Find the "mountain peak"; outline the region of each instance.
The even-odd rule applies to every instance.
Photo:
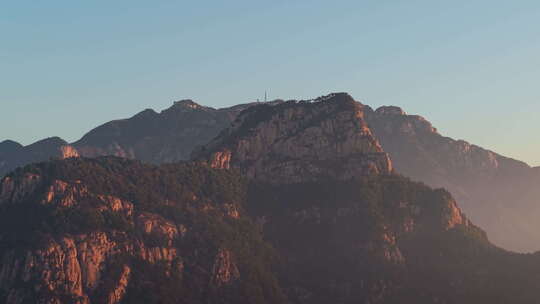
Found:
[[[331,93],[327,95],[321,96],[309,101],[312,103],[330,103],[334,104],[339,105],[339,109],[343,110],[347,109],[349,110],[353,110],[359,105],[363,105],[355,100],[352,96],[345,92],[337,92],[335,93]]]
[[[180,112],[204,111],[212,111],[216,110],[210,107],[203,106],[190,99],[182,99],[184,100],[174,101],[172,106],[162,111],[161,110],[161,114],[168,114]]]
[[[22,148],[23,146],[19,143],[12,140],[5,140],[1,142],[0,143],[0,148],[18,148]]]
[[[190,109],[202,109],[207,107],[202,106],[199,104],[190,99],[184,99],[182,100],[176,101],[173,103],[173,107],[175,108]]]
[[[355,102],[353,97],[348,94],[349,93],[343,92],[334,92],[336,93],[331,93],[327,95],[319,97],[314,100],[316,102],[322,102],[326,101],[333,102],[345,102],[343,103]]]
[[[136,114],[135,116],[142,116],[140,117],[153,116],[157,114],[157,112],[156,111],[150,108],[148,108]]]
[[[207,146],[194,154],[195,159],[207,160],[211,166],[218,168],[236,167],[243,171],[251,178],[282,183],[291,183],[330,178],[345,179],[374,174],[387,174],[393,171],[390,160],[373,136],[364,119],[363,107],[346,93],[335,93],[309,101],[290,101],[272,106],[264,104],[252,107],[242,112],[233,125]]]
[[[0,143],[0,155],[3,154],[8,154],[13,153],[23,148],[23,147],[20,143],[10,140],[5,140],[1,142]],[[0,175],[1,177],[1,173]]]
[[[11,140],[7,139],[9,140],[5,140],[1,142],[0,141],[0,145],[15,145],[22,146],[21,144],[15,141]]]
[[[53,137],[49,137],[38,141],[33,143],[27,147],[54,147],[58,146],[67,145],[68,143],[60,137],[55,136]]]

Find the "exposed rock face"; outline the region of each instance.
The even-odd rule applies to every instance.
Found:
[[[436,248],[420,249],[424,237],[433,237],[454,244],[454,235],[474,234],[476,245],[485,247],[486,252],[500,252],[488,243],[485,233],[470,223],[449,193],[443,190],[433,190],[392,174],[391,164],[363,120],[363,107],[347,95],[336,93],[313,102],[288,102],[275,106],[254,107],[243,112],[228,130],[194,155],[195,159],[207,160],[210,166],[221,169],[235,168],[246,174],[254,185],[249,197],[253,216],[258,219],[265,236],[279,252],[283,259],[282,271],[289,297],[296,303],[351,303],[355,301],[370,303],[393,303],[391,299],[412,299],[405,296],[410,283],[402,281],[404,273],[410,273],[413,282],[421,264],[416,261],[424,250],[430,252],[428,257],[443,263]],[[436,300],[438,291],[426,288],[423,296],[415,295],[419,302],[431,303]],[[460,281],[449,273],[439,283],[450,289]],[[471,252],[449,250],[444,252],[455,258],[472,258]],[[387,115],[404,115],[401,110],[394,108],[381,111]],[[373,165],[356,165],[365,162]],[[396,281],[393,276],[402,278]]]
[[[540,249],[540,236],[536,219],[540,213],[539,204],[540,191],[536,185],[540,182],[540,171],[532,169],[522,162],[510,159],[464,141],[443,137],[423,116],[407,115],[401,108],[392,106],[381,107],[374,111],[367,106],[361,106],[364,120],[368,122],[370,131],[389,155],[397,172],[434,187],[444,187],[454,195],[470,218],[486,229],[497,244],[505,248],[520,251],[532,251]],[[233,121],[240,111],[252,105],[242,105],[226,109],[216,110],[198,105],[189,100],[176,103],[172,108],[161,113],[146,111],[139,125],[151,126],[142,129],[136,127],[136,116],[130,120],[133,126],[127,127],[127,121],[112,122],[89,133],[78,143],[83,143],[99,133],[109,147],[104,149],[102,144],[90,145],[102,147],[103,151],[98,153],[88,152],[82,154],[88,156],[110,154],[141,159],[157,163],[186,159],[195,147],[205,144]],[[232,156],[229,146],[216,153],[212,160],[213,167],[227,167]],[[265,143],[260,141],[276,134],[261,134],[262,138],[252,140],[249,145],[242,143],[238,150],[244,149],[244,153],[262,148]],[[297,137],[298,141],[297,147],[312,141],[308,136],[325,138],[326,134],[317,134],[312,131]],[[299,165],[286,162],[280,170],[319,170],[305,164]],[[290,142],[283,142],[278,149],[290,149]],[[167,122],[173,118],[187,123],[181,125]],[[248,161],[254,159],[253,155],[244,155]],[[264,128],[275,131],[275,126],[269,125]],[[154,139],[163,135],[163,143]],[[286,152],[284,156],[289,157],[292,152]],[[301,157],[314,157],[308,153]],[[151,131],[154,125],[160,126]],[[313,152],[317,158],[320,153]],[[234,127],[240,127],[238,121]],[[315,145],[311,150],[318,150]],[[228,117],[223,120],[217,117]],[[294,111],[289,109],[292,116]],[[289,175],[304,173],[298,172]]]
[[[241,233],[239,221],[248,223],[238,200],[231,196],[224,195],[221,202],[205,195],[194,180],[200,181],[202,185],[210,183],[219,194],[220,187],[235,187],[235,176],[225,172],[213,174],[206,168],[190,165],[173,165],[163,169],[115,159],[88,160],[72,158],[68,160],[31,166],[23,171],[6,176],[0,184],[0,302],[10,304],[29,303],[122,303],[151,303],[184,299],[190,303],[209,302],[221,299],[227,303],[249,303],[242,300],[251,287],[272,290],[273,279],[259,278],[258,273],[271,265],[258,263],[257,258],[243,256],[239,246],[218,240],[239,238],[234,234],[242,235],[243,245],[262,251],[260,238],[251,236],[256,230],[247,225]],[[135,171],[141,183],[134,186],[131,196],[137,203],[121,196],[132,191],[116,191],[127,186]],[[282,303],[279,288],[270,297],[266,303]],[[21,214],[28,214],[28,223],[21,221]],[[111,182],[119,184],[106,192]],[[257,280],[254,286],[247,278]]]
[[[293,303],[379,303],[504,303],[516,299],[503,289],[509,288],[524,296],[517,303],[534,303],[535,297],[529,280],[537,274],[540,258],[504,252],[489,243],[484,232],[469,222],[449,193],[443,190],[433,190],[422,184],[417,184],[398,176],[380,176],[350,181],[318,182],[255,186],[250,195],[251,213],[259,219],[266,239],[280,252],[283,283],[287,287],[287,294]],[[508,282],[507,277],[512,273],[521,273],[525,279],[518,282]]]
[[[324,122],[317,122],[314,113],[316,106],[307,107],[306,102],[290,102],[276,110],[269,110],[271,105],[284,103],[279,100],[242,116],[228,132],[236,132],[250,124],[248,133],[242,134],[235,147],[226,142],[209,160],[212,166],[218,168],[234,167],[240,162],[253,162],[249,174],[256,174],[277,180],[280,174],[288,176],[287,182],[298,181],[298,175],[313,178],[325,175],[330,179],[337,174],[346,179],[357,173],[356,167],[363,167],[365,172],[384,170],[386,161],[378,156],[373,159],[361,156],[363,149],[370,150],[361,135],[366,121],[370,132],[390,156],[396,172],[435,187],[444,187],[452,193],[466,213],[473,221],[486,229],[495,243],[505,248],[520,251],[532,251],[540,249],[540,233],[536,219],[540,214],[540,187],[540,170],[531,168],[522,162],[510,159],[464,141],[443,137],[426,119],[416,115],[407,115],[400,107],[386,106],[374,110],[360,104],[338,113],[328,105],[324,111],[335,117]],[[206,144],[234,121],[241,111],[258,104],[247,104],[221,109],[206,108],[190,100],[177,101],[171,108],[158,112],[146,110],[128,119],[112,121],[94,129],[71,146],[59,138],[50,138],[25,147],[13,141],[0,142],[0,177],[17,167],[33,162],[65,157],[112,155],[155,163],[165,163],[188,159],[194,148]],[[287,162],[268,164],[256,157],[265,149],[270,149]],[[255,112],[261,114],[261,124],[257,126],[246,120],[249,116],[255,117]],[[339,159],[342,154],[354,150],[360,153],[356,157],[351,154],[348,160]],[[308,123],[320,124],[317,128],[300,129]],[[282,134],[284,129],[295,130],[298,134]],[[346,120],[359,122],[357,126],[347,125]],[[277,117],[266,117],[263,113],[275,113]],[[340,136],[348,138],[349,142],[342,142]],[[361,118],[350,118],[360,112]],[[345,129],[334,129],[333,123]],[[334,167],[338,172],[331,172],[328,167]],[[260,135],[256,137],[248,135],[255,132]],[[306,120],[303,115],[302,109],[306,110]],[[271,141],[280,137],[279,143]]]
[[[111,256],[131,252],[143,252],[139,255],[143,260],[148,257],[154,262],[161,259],[152,259],[152,254],[144,254],[145,250],[143,243],[136,243],[139,247],[126,244],[119,244],[111,239],[107,233],[96,232],[88,234],[79,234],[75,236],[63,236],[59,241],[49,237],[44,246],[35,250],[29,250],[20,255],[13,251],[7,251],[3,256],[2,268],[0,270],[0,287],[6,290],[10,290],[9,303],[18,303],[29,297],[34,297],[24,289],[18,290],[13,284],[20,282],[33,285],[35,290],[39,293],[57,295],[41,299],[47,303],[63,303],[67,297],[71,303],[89,303],[89,294],[96,289],[99,285],[104,266]],[[78,182],[69,183],[61,180],[54,180],[49,183],[45,182],[40,175],[27,173],[21,176],[3,178],[0,206],[8,206],[14,204],[27,204],[29,199],[54,208],[76,208],[80,202],[90,199],[99,201],[98,210],[122,213],[128,218],[132,216],[133,204],[115,197],[90,193],[85,185]],[[118,303],[121,295],[125,293],[125,281],[115,290],[108,303]],[[39,189],[46,189],[42,195],[36,196]],[[129,272],[122,275],[124,281],[129,277]]]
[[[395,106],[382,106],[376,110],[376,113],[382,115],[406,115],[406,112],[404,111],[400,108]]]
[[[175,101],[173,106],[158,113],[151,109],[147,109],[128,119],[115,120],[104,124],[90,131],[79,140],[71,145],[57,137],[48,138],[25,147],[13,141],[7,140],[0,143],[0,177],[18,167],[31,163],[49,160],[50,158],[91,157],[105,156],[109,155],[133,159],[137,159],[156,164],[175,162],[188,159],[194,148],[206,144],[230,124],[241,111],[259,103],[248,103],[220,109],[202,106],[190,100]],[[276,104],[282,102],[278,100],[266,104]]]
[[[16,203],[24,199],[34,192],[38,186],[41,182],[41,176],[31,173],[27,173],[22,176],[12,177],[8,177],[4,178],[1,184],[0,200],[0,204]]]
[[[119,279],[117,284],[109,294],[107,298],[107,304],[111,304],[118,303],[120,302],[127,291],[127,287],[129,282],[131,273],[131,269],[128,265],[124,265]]]
[[[216,168],[240,168],[248,177],[258,180],[270,182],[290,183],[322,179],[340,179],[345,180],[364,175],[381,174],[391,174],[392,166],[389,158],[372,135],[364,120],[363,106],[357,103],[346,93],[338,93],[323,97],[313,102],[300,102],[292,101],[273,106],[265,105],[251,108],[240,115],[230,128],[226,130],[217,138],[193,156],[197,159],[207,159],[210,165]]]
[[[292,177],[308,174],[313,177],[326,174],[330,177],[335,175],[323,167],[334,167],[341,163],[344,167],[339,170],[343,178],[350,177],[356,170],[350,167],[364,167],[366,172],[381,170],[380,158],[369,160],[365,157],[352,157],[346,162],[338,159],[342,152],[357,148],[362,152],[361,140],[339,143],[339,138],[328,134],[340,134],[352,139],[350,132],[362,133],[361,129],[333,130],[331,123],[349,119],[345,112],[356,113],[361,111],[362,120],[368,123],[369,131],[389,154],[397,172],[434,187],[444,187],[454,195],[470,218],[488,231],[494,242],[506,248],[521,251],[539,250],[540,236],[536,219],[540,213],[539,203],[540,191],[537,185],[540,181],[540,172],[521,162],[510,159],[466,142],[445,137],[438,133],[429,121],[419,116],[406,114],[402,109],[393,106],[381,107],[374,111],[367,106],[360,105],[335,116],[334,121],[320,122],[320,128],[309,128],[280,142],[271,142],[273,138],[282,138],[281,129],[300,130],[310,114],[296,122],[290,119],[300,117],[300,106],[294,107],[291,101],[279,125],[271,125],[280,121],[275,117],[255,128],[250,133],[264,127],[266,133],[258,133],[259,138],[244,136],[235,149],[236,157],[232,153],[232,147],[227,145],[220,151],[216,151],[211,160],[212,166],[225,168],[236,162],[255,162],[251,174],[269,175],[269,179],[273,179],[283,172]],[[25,147],[13,141],[0,142],[0,177],[19,166],[55,158],[77,157],[79,153],[85,156],[114,155],[157,163],[170,162],[188,158],[194,147],[205,144],[233,121],[241,111],[254,105],[249,104],[223,109],[213,109],[199,105],[190,100],[183,100],[175,103],[172,107],[159,113],[148,109],[128,119],[109,122],[91,131],[73,146],[56,137],[49,138]],[[272,149],[282,157],[291,159],[281,163],[282,168],[267,166],[260,160],[255,161],[256,155],[266,148]],[[239,129],[246,119],[246,113],[231,130]],[[335,163],[324,164],[329,154],[333,156]],[[257,112],[272,112],[268,109]],[[319,163],[313,167],[314,159]]]
[[[460,303],[475,303],[479,296],[493,294],[507,302],[507,295],[523,294],[526,300],[518,303],[532,303],[529,290],[537,290],[523,282],[534,282],[535,271],[521,257],[503,252],[490,245],[481,231],[468,221],[447,192],[429,188],[392,174],[363,176],[348,180],[328,179],[298,183],[266,183],[255,180],[248,186],[236,173],[193,164],[164,165],[160,168],[118,158],[70,159],[34,165],[2,179],[0,206],[0,302],[11,303],[176,303],[184,300],[188,303],[329,303],[332,299],[344,303],[404,303],[413,299],[422,304],[432,303],[437,298],[449,300],[440,290],[454,290]],[[496,267],[492,262],[512,265],[522,275],[510,285],[511,294],[502,288],[484,287],[482,281],[504,282],[511,272],[502,266]],[[261,229],[278,254],[268,250],[239,201],[246,196],[249,213],[255,218],[263,218]],[[446,263],[448,258],[452,260],[452,271],[436,268]],[[484,275],[475,273],[479,266],[494,270]],[[422,280],[424,272],[427,277],[440,276],[435,282]],[[421,287],[423,292],[410,295],[409,291]],[[276,265],[280,280],[276,279],[272,270]],[[468,261],[465,268],[455,261]],[[437,248],[437,240],[448,247]],[[474,239],[466,240],[469,234],[477,235]],[[277,265],[272,262],[276,256],[280,259]],[[475,296],[465,293],[472,288]]]
[[[479,178],[488,178],[496,174],[498,170],[506,167],[510,170],[518,171],[528,168],[525,164],[517,161],[513,161],[502,157],[492,152],[470,144],[464,141],[457,141],[440,135],[432,125],[421,116],[407,115],[400,109],[396,107],[382,107],[374,111],[366,110],[366,118],[371,128],[385,150],[389,152],[395,163],[395,167],[397,171],[409,177],[423,181],[433,186],[446,186],[457,195],[466,192],[461,186]],[[465,177],[464,181],[458,180]]]
[[[210,284],[219,287],[225,284],[230,284],[232,280],[236,280],[240,278],[240,274],[238,269],[229,250],[220,249],[215,259],[214,266],[212,271],[211,280]]]
[[[243,113],[232,128],[198,155],[220,170],[198,163],[184,163],[156,166],[114,157],[92,159],[72,158],[33,165],[11,173],[1,181],[0,192],[0,302],[13,303],[35,302],[40,303],[282,303],[309,304],[346,303],[422,304],[443,303],[537,303],[540,256],[508,253],[490,244],[482,230],[470,223],[447,190],[436,190],[394,174],[388,159],[362,119],[362,107],[342,93],[311,103],[290,102],[268,108],[255,107]],[[237,168],[248,174],[246,178],[227,168]],[[250,217],[258,220],[259,226],[253,225]],[[393,110],[391,115],[403,115]],[[305,147],[317,147],[317,152]]]
[[[366,108],[366,121],[385,151],[389,153],[397,172],[434,187],[442,187],[448,189],[457,199],[465,211],[474,222],[485,228],[493,241],[504,248],[520,251],[531,251],[540,249],[540,236],[536,219],[540,215],[538,207],[540,194],[537,185],[540,181],[540,174],[522,162],[507,158],[493,152],[460,140],[455,140],[443,136],[423,117],[415,115],[408,115],[402,110],[396,107],[381,107],[374,111]]]
[[[78,152],[74,147],[69,145],[65,145],[60,147],[60,159],[72,158],[73,157],[78,157],[80,156]]]
[[[17,143],[10,141],[5,141],[0,144],[0,177],[4,176],[8,172],[16,168],[30,163],[44,161],[48,160],[52,158],[61,159],[79,156],[77,150],[65,141],[57,137],[52,137],[37,142],[27,146],[23,146]]]
[[[240,112],[253,104],[238,105],[230,108],[216,109],[202,106],[190,100],[182,100],[174,103],[172,107],[158,113],[150,109],[144,111],[128,119],[118,120],[109,122],[90,131],[79,140],[73,144],[83,156],[90,157],[109,155],[142,160],[153,163],[169,163],[188,159],[193,149],[208,142],[231,123]]]

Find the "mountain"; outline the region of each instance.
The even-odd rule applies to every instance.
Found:
[[[274,257],[273,250],[263,242],[259,233],[244,211],[245,199],[245,184],[242,177],[232,172],[211,170],[207,167],[191,164],[175,164],[158,167],[124,159],[111,157],[95,159],[75,158],[31,165],[10,174],[1,181],[0,189],[0,302],[9,304],[26,303],[286,303],[272,268]]]
[[[141,160],[152,163],[169,163],[187,159],[195,147],[205,144],[230,124],[241,111],[254,104],[244,104],[228,108],[218,109],[202,106],[190,100],[182,100],[176,102],[169,108],[158,113],[150,109],[145,110],[128,119],[111,121],[90,131],[72,145],[84,156],[91,157],[111,155]]]
[[[523,252],[531,252],[540,249],[540,236],[536,219],[540,214],[540,170],[461,140],[456,140],[440,135],[428,120],[416,115],[407,115],[401,108],[390,106],[381,107],[375,110],[366,105],[358,104],[362,109],[362,126],[348,126],[343,129],[343,136],[348,132],[348,128],[368,128],[371,135],[378,141],[379,149],[364,139],[354,139],[365,141],[368,149],[375,149],[374,159],[365,164],[351,163],[340,169],[345,171],[357,166],[373,166],[374,170],[384,169],[384,157],[380,157],[375,153],[388,153],[395,171],[436,188],[442,187],[449,190],[469,217],[488,232],[494,243],[507,249]],[[249,103],[221,109],[216,109],[202,106],[190,100],[183,100],[174,103],[171,107],[158,113],[152,110],[146,110],[128,119],[111,121],[90,131],[78,141],[70,145],[57,138],[44,141],[54,143],[52,149],[46,149],[37,144],[22,148],[14,142],[3,142],[0,146],[0,176],[19,166],[56,157],[78,154],[89,157],[112,155],[136,159],[157,164],[187,160],[193,151],[209,142],[233,123],[243,110],[249,110],[261,103]],[[279,146],[282,157],[292,157],[288,170],[311,170],[302,161],[311,163],[325,153],[341,153],[336,150],[319,150],[318,136],[329,142],[335,140],[322,134],[313,134],[308,124],[294,113],[292,100],[289,114],[296,122],[289,119],[287,127],[294,124],[302,135],[293,136]],[[293,140],[314,142],[312,147],[302,147],[304,151],[284,152]],[[284,103],[279,100],[265,104],[267,108]],[[258,148],[249,147],[253,153],[261,153],[262,146]],[[259,160],[258,164],[270,170],[266,161]],[[277,129],[267,136],[282,136]],[[69,153],[58,152],[62,146],[68,147]],[[358,113],[352,105],[350,113]],[[332,126],[327,126],[324,132],[328,133]],[[297,128],[305,128],[309,131],[302,131]],[[293,163],[295,157],[301,160]],[[244,156],[253,159],[253,155]]]
[[[532,251],[540,249],[540,236],[536,219],[540,213],[540,191],[537,187],[540,183],[540,173],[523,162],[508,158],[461,140],[456,140],[443,136],[423,117],[415,115],[407,115],[401,108],[383,106],[374,111],[370,108],[366,108],[366,119],[375,136],[380,142],[384,150],[389,153],[396,171],[415,180],[424,182],[433,187],[442,187],[449,190],[457,199],[465,211],[473,221],[487,230],[495,243],[505,248],[520,251]]]
[[[47,160],[51,158],[66,157],[79,155],[87,157],[114,156],[141,160],[151,163],[169,163],[189,159],[190,154],[196,147],[207,143],[229,125],[242,110],[247,108],[257,103],[243,104],[221,109],[216,109],[202,106],[190,100],[181,100],[176,102],[169,108],[158,113],[151,109],[147,109],[127,119],[115,120],[104,124],[90,131],[79,140],[71,144],[57,137],[48,138],[24,147],[15,142],[7,140],[0,143],[0,176],[3,176],[13,169],[28,164]],[[281,102],[275,101],[268,104]]]
[[[467,218],[448,191],[432,188],[396,174],[387,155],[373,134],[366,119],[369,108],[359,104],[346,94],[333,94],[310,102],[285,102],[274,106],[260,105],[252,107],[238,116],[232,125],[211,142],[193,153],[194,162],[154,165],[117,157],[71,158],[30,165],[8,174],[0,184],[0,302],[15,303],[290,303],[298,304],[349,303],[419,303],[463,303],[468,304],[537,303],[540,273],[540,254],[520,254],[508,252],[491,244],[485,233]]]
[[[249,178],[248,210],[261,226],[264,236],[276,249],[281,257],[280,280],[290,300],[295,303],[536,303],[537,278],[540,274],[540,254],[530,255],[510,253],[491,244],[483,231],[469,221],[446,190],[435,190],[394,173],[387,158],[365,121],[369,108],[359,104],[346,94],[340,93],[327,96],[311,102],[288,102],[271,107],[257,106],[243,112],[230,128],[205,147],[194,153],[194,159],[205,162],[214,168],[238,170]]]
[[[208,159],[213,167],[220,168],[239,167],[248,177],[265,181],[296,182],[325,179],[348,179],[358,176],[365,176],[375,174],[389,174],[392,170],[391,161],[372,134],[363,117],[363,107],[345,93],[337,93],[319,99],[314,102],[304,102],[290,101],[275,105],[265,105],[253,107],[242,112],[232,125],[201,150],[194,153],[194,157]]]
[[[11,163],[12,163],[9,159],[10,157],[22,149],[23,147],[20,143],[13,141],[9,140],[5,140],[5,141],[0,142],[0,176],[2,176],[10,170],[15,169],[13,168]]]
[[[5,140],[1,142],[0,143],[0,156],[11,154],[17,151],[23,147],[20,143],[10,140]]]
[[[0,177],[12,170],[18,167],[31,163],[48,160],[51,158],[65,158],[78,156],[77,151],[61,138],[57,137],[51,137],[39,141],[27,146],[23,146],[13,141],[7,140],[0,143]]]
[[[239,105],[223,109],[216,109],[202,106],[190,100],[182,100],[176,102],[169,108],[157,113],[151,109],[147,109],[128,119],[114,120],[95,128],[71,145],[57,137],[48,138],[24,147],[15,142],[6,140],[0,144],[0,177],[16,168],[31,163],[43,161],[56,157],[62,157],[61,149],[68,149],[67,154],[72,156],[79,155],[89,157],[95,157],[108,155],[141,160],[152,163],[169,163],[181,160],[186,160],[195,147],[205,144],[230,124],[237,114],[252,104]]]

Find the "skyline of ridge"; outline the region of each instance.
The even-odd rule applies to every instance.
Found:
[[[224,109],[233,107],[239,105],[257,102],[261,101],[257,99],[250,101],[218,107],[213,107],[189,98],[184,99],[178,99],[171,102],[169,106],[161,109],[147,108],[141,110],[128,116],[112,119],[113,120],[103,122],[85,131],[77,137],[69,139],[58,135],[53,134],[36,140],[31,142],[25,143],[13,138],[0,138],[0,143],[10,141],[20,144],[23,146],[27,146],[52,138],[60,138],[70,144],[79,141],[85,135],[92,130],[102,125],[112,121],[125,120],[133,117],[144,111],[149,110],[159,113],[175,106],[178,102],[185,101],[190,101],[204,107],[208,107],[218,109]],[[415,113],[411,113],[405,109],[401,107],[389,104],[385,105],[374,106],[358,100],[357,101],[372,108],[375,110],[382,107],[398,107],[407,115],[418,115],[424,118],[433,125],[441,135],[449,137],[457,141],[463,140],[464,141],[503,156],[527,163],[531,167],[535,167],[540,166],[540,161],[537,163],[531,163],[525,160],[510,156],[500,152],[467,140],[460,138],[455,138],[441,131],[437,126],[436,122],[431,121],[428,117]],[[337,93],[335,92],[328,95],[323,95],[315,97],[303,99],[292,99],[274,98],[267,100],[270,102],[276,100],[304,100],[313,101],[320,97],[325,97]]]
[[[50,3],[10,2],[0,10],[0,33],[6,42],[0,50],[0,105],[0,138],[10,138],[26,144],[54,134],[72,142],[88,130],[106,121],[129,116],[145,108],[164,109],[173,101],[187,97],[209,106],[221,107],[259,98],[268,90],[269,98],[304,99],[344,90],[370,106],[394,105],[427,118],[445,135],[464,140],[534,165],[540,165],[540,139],[537,130],[537,115],[540,111],[540,93],[536,80],[540,78],[540,2],[528,0],[503,3],[484,0],[440,3],[424,0],[404,2],[356,1],[347,0],[336,3],[321,1],[276,1],[269,3],[255,3],[247,1],[200,3],[159,1],[150,3],[127,1],[78,3],[63,0]]]

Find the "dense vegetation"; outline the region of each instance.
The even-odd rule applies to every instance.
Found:
[[[106,229],[118,229],[129,230],[129,225],[120,215],[97,211],[92,197],[86,197],[73,208],[57,208],[57,206],[38,204],[46,186],[55,180],[80,183],[87,187],[90,193],[112,195],[132,202],[137,212],[157,212],[170,219],[178,221],[187,220],[195,221],[196,208],[208,203],[233,203],[241,205],[244,200],[245,184],[242,178],[233,172],[212,170],[204,166],[186,163],[170,165],[156,166],[114,157],[105,157],[94,159],[84,159],[76,158],[63,161],[59,160],[29,165],[8,175],[10,177],[31,173],[41,176],[45,179],[39,189],[25,198],[25,203],[2,206],[0,225],[1,229],[24,243],[25,237],[39,233],[84,233]],[[21,222],[20,218],[27,218],[27,221]],[[193,201],[194,195],[200,199]],[[175,204],[165,204],[170,201]],[[31,209],[27,204],[33,205]]]
[[[297,303],[418,303],[461,303],[482,304],[505,303],[536,303],[540,272],[540,255],[526,255],[510,253],[491,245],[483,231],[468,222],[446,229],[443,223],[448,220],[452,197],[443,189],[436,190],[399,176],[379,176],[341,182],[322,182],[281,185],[254,184],[250,187],[248,209],[252,214],[265,218],[264,235],[279,251],[282,256],[281,280],[287,288],[288,296]],[[395,238],[395,242],[388,242],[388,237]]]
[[[17,204],[5,204],[0,207],[0,254],[14,248],[21,250],[41,247],[51,238],[102,231],[129,241],[142,241],[149,247],[165,246],[168,241],[161,236],[143,234],[132,217],[97,208],[96,195],[110,195],[133,202],[134,214],[151,213],[188,228],[190,232],[173,244],[182,254],[174,263],[183,264],[181,272],[172,269],[165,263],[152,263],[128,254],[119,255],[108,262],[103,287],[90,296],[99,303],[108,287],[118,278],[122,265],[131,265],[132,272],[125,303],[385,303],[464,303],[477,304],[510,303],[536,303],[540,277],[540,256],[509,253],[490,244],[482,230],[467,222],[451,226],[444,224],[451,220],[453,199],[446,190],[435,190],[397,175],[368,177],[344,181],[325,181],[284,185],[249,182],[236,172],[229,170],[215,170],[196,163],[183,163],[155,166],[113,157],[93,159],[72,159],[31,165],[9,174],[12,179],[30,173],[42,176],[41,186]],[[69,208],[39,203],[47,186],[55,180],[84,185],[90,194]],[[221,248],[230,249],[237,263],[240,279],[225,287],[218,288],[209,284],[209,274],[215,253]],[[233,205],[239,213],[238,217],[227,216],[227,205]],[[0,299],[4,298],[7,291],[1,290]]]
[[[122,236],[127,242],[142,241],[149,247],[167,246],[167,240],[159,236],[146,235],[136,228],[134,219],[115,212],[99,209],[96,195],[110,195],[132,202],[134,206],[134,217],[142,213],[151,213],[188,228],[186,236],[175,241],[174,245],[181,254],[183,271],[165,271],[166,265],[148,263],[128,255],[119,256],[107,269],[111,269],[110,276],[114,277],[114,269],[126,263],[132,266],[134,279],[130,281],[126,302],[134,303],[283,303],[283,297],[272,269],[275,256],[273,249],[262,241],[261,235],[244,212],[246,184],[243,178],[234,172],[213,170],[205,166],[189,163],[155,166],[113,157],[94,159],[73,159],[29,165],[10,174],[12,179],[30,172],[44,177],[42,184],[36,191],[17,204],[6,204],[0,207],[1,253],[15,248],[21,250],[42,247],[50,237],[56,238],[66,235],[84,234],[101,231],[117,237]],[[226,249],[232,252],[242,278],[229,286],[213,290],[209,284],[209,277],[214,257],[218,249]],[[89,194],[70,207],[39,203],[46,187],[55,179],[86,186]],[[234,205],[241,215],[237,219],[226,215],[225,204]],[[100,294],[96,294],[93,299],[99,299]]]

